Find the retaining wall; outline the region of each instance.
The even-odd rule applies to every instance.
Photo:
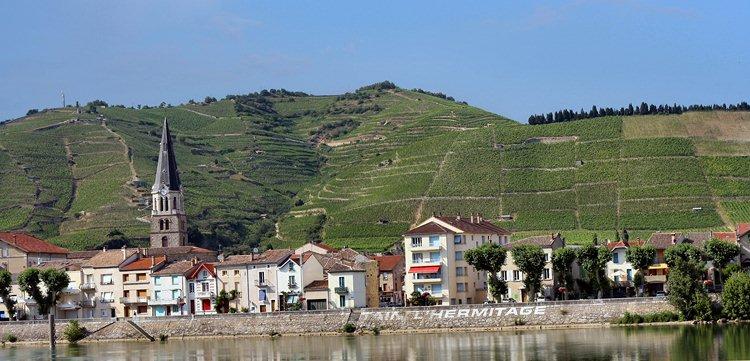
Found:
[[[666,300],[653,298],[593,300],[532,303],[445,306],[346,310],[282,312],[259,314],[233,314],[198,316],[140,317],[131,319],[147,333],[157,339],[161,334],[171,337],[224,336],[315,333],[338,333],[346,323],[352,323],[362,329],[378,328],[388,331],[415,330],[496,328],[516,325],[543,326],[559,326],[581,324],[606,324],[628,312],[640,314],[675,310]],[[86,339],[92,340],[123,339],[144,339],[146,338],[124,320],[104,319],[87,319],[78,321],[90,332],[96,331]],[[10,333],[18,337],[19,341],[46,341],[48,337],[48,321],[22,321],[18,322],[0,322],[0,336]],[[68,321],[60,320],[56,322],[56,336],[59,340]]]

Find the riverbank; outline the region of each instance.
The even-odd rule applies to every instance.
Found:
[[[643,314],[675,310],[664,298],[635,298],[631,299],[618,299],[470,305],[315,311],[282,312],[261,314],[233,314],[190,316],[146,317],[123,319],[82,319],[78,321],[90,334],[81,342],[91,342],[171,338],[236,337],[282,335],[327,335],[340,334],[347,324],[353,325],[357,332],[398,333],[434,333],[480,331],[494,331],[612,327],[611,322],[627,313]],[[0,335],[12,334],[21,342],[48,342],[49,330],[47,321],[0,322]],[[56,324],[56,338],[62,342],[62,335],[68,320],[59,320]]]

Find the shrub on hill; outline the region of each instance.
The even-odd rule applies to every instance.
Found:
[[[666,104],[657,106],[643,102],[635,107],[631,104],[626,108],[615,109],[608,107],[597,108],[594,104],[589,112],[582,109],[578,112],[569,109],[559,110],[552,113],[531,115],[527,121],[531,125],[545,124],[608,116],[621,116],[665,114],[681,114],[688,111],[709,111],[713,110],[732,111],[750,111],[750,105],[746,102],[735,104],[694,105],[686,106],[674,104],[670,105]]]
[[[378,91],[394,89],[398,88],[397,87],[395,83],[385,80],[387,81],[384,81],[365,86],[359,88],[357,91],[375,90]]]

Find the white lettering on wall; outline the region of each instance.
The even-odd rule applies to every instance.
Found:
[[[363,311],[360,317],[362,321],[416,320],[429,319],[437,320],[442,319],[465,318],[511,317],[522,316],[528,316],[532,317],[545,315],[548,308],[553,306],[524,306],[520,307],[490,307],[454,309],[437,310],[391,311]]]

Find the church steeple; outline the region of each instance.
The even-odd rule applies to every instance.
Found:
[[[186,215],[184,209],[184,198],[168,123],[166,117],[164,120],[158,160],[154,183],[152,187],[152,210],[150,240],[151,247],[167,247],[184,246],[187,241]]]
[[[170,190],[177,191],[181,190],[181,185],[170,132],[166,116],[164,119],[162,135],[155,179],[152,189],[153,192],[159,191],[165,187]]]

